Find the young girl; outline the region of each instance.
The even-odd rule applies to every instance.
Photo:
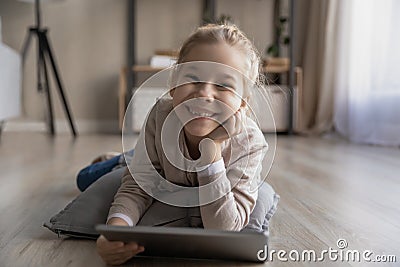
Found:
[[[247,101],[251,94],[236,73],[241,73],[254,83],[258,83],[260,78],[260,59],[254,46],[237,27],[230,25],[216,25],[212,24],[198,28],[184,43],[180,50],[176,71],[172,74],[170,95],[173,99],[160,99],[154,106],[148,116],[136,146],[132,161],[129,166],[130,172],[126,172],[109,212],[107,224],[130,226],[140,225],[165,226],[187,226],[236,231],[242,230],[249,222],[250,214],[253,210],[258,196],[258,190],[252,190],[253,183],[260,180],[260,166],[267,149],[267,145],[263,134],[254,122],[246,116]],[[121,264],[145,249],[137,243],[111,242],[101,235],[97,241],[97,251],[107,264]],[[182,132],[178,126],[175,135],[170,132],[164,133],[163,125],[171,120],[171,116],[181,122]],[[275,211],[277,197],[271,188],[267,193],[271,199],[271,210]],[[189,221],[177,213],[183,210],[191,216]],[[171,144],[176,144],[177,148],[171,151]],[[183,190],[169,189],[175,185]],[[187,168],[188,162],[193,163],[193,167]],[[157,182],[161,176],[165,182]],[[182,152],[183,157],[174,157]],[[194,187],[198,191],[187,191]],[[182,191],[195,193],[181,194]],[[199,208],[193,208],[197,202]]]

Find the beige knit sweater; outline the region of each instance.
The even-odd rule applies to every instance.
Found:
[[[200,206],[201,217],[204,228],[239,231],[248,224],[250,215],[255,206],[258,194],[256,186],[260,180],[261,163],[267,150],[267,144],[263,135],[253,120],[246,118],[244,129],[241,133],[227,140],[222,143],[222,158],[216,173],[207,169],[197,172],[181,171],[168,160],[161,141],[161,131],[163,124],[173,107],[171,99],[160,99],[152,109],[149,115],[137,142],[133,159],[129,167],[132,172],[127,171],[122,179],[122,183],[115,197],[108,215],[117,214],[122,214],[129,217],[135,226],[154,200],[152,196],[171,194],[175,194],[166,186],[162,186],[157,177],[177,185],[200,189],[194,192],[188,206],[193,205],[194,198],[203,203],[205,198],[217,195],[212,202]],[[183,155],[190,160],[183,133],[177,137],[172,136],[169,138],[178,138]],[[178,196],[180,203],[185,203],[184,196]],[[206,184],[213,182],[213,186],[202,189]],[[178,147],[175,154],[179,154]]]

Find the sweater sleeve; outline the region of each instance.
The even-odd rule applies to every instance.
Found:
[[[121,185],[114,198],[114,200],[109,211],[109,217],[113,217],[117,214],[126,218],[125,215],[131,220],[130,223],[136,225],[145,212],[153,202],[153,199],[149,193],[155,187],[158,180],[160,165],[155,147],[155,109],[153,108],[149,115],[145,126],[140,133],[132,160],[122,179]]]
[[[267,149],[267,145],[263,136],[261,135],[262,140],[258,137],[250,136],[250,141],[251,147],[248,149],[240,149],[241,152],[228,166],[217,173],[211,172],[206,169],[198,173],[199,186],[203,186],[209,183],[213,183],[213,185],[199,190],[199,198],[201,203],[208,203],[200,207],[200,210],[204,228],[237,231],[243,229],[249,222],[251,212],[253,211],[258,195],[258,190],[254,187],[260,179],[260,175],[262,162]],[[207,200],[215,200],[211,202]]]

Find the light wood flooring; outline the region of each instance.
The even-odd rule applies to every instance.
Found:
[[[357,145],[335,138],[316,138],[279,136],[276,158],[269,176],[269,181],[281,197],[278,210],[272,220],[271,230],[270,249],[290,251],[314,250],[318,253],[325,249],[338,249],[336,243],[339,238],[345,239],[350,250],[371,250],[374,254],[395,255],[397,262],[381,264],[381,266],[400,266],[400,149]],[[61,209],[79,193],[75,184],[75,176],[78,170],[99,154],[108,151],[121,151],[121,138],[117,135],[82,135],[74,141],[69,135],[60,135],[54,138],[41,133],[18,133],[4,132],[0,141],[0,266],[105,266],[95,252],[95,241],[59,238],[41,225]],[[136,258],[123,266],[261,266],[256,264],[199,260],[165,259],[154,258]],[[365,266],[366,262],[334,262],[327,259],[318,266]],[[265,266],[286,266],[289,262],[283,262],[274,258],[273,262],[266,262]],[[294,262],[289,260],[290,265],[303,266],[311,266],[311,262]]]

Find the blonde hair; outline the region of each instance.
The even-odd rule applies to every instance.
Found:
[[[202,26],[196,29],[185,41],[180,49],[177,61],[177,65],[183,62],[184,58],[195,45],[204,43],[209,44],[220,42],[223,42],[244,52],[248,65],[247,73],[245,73],[251,81],[258,85],[261,85],[263,80],[261,72],[260,56],[257,50],[253,44],[238,27],[232,24],[207,24],[209,25]]]

